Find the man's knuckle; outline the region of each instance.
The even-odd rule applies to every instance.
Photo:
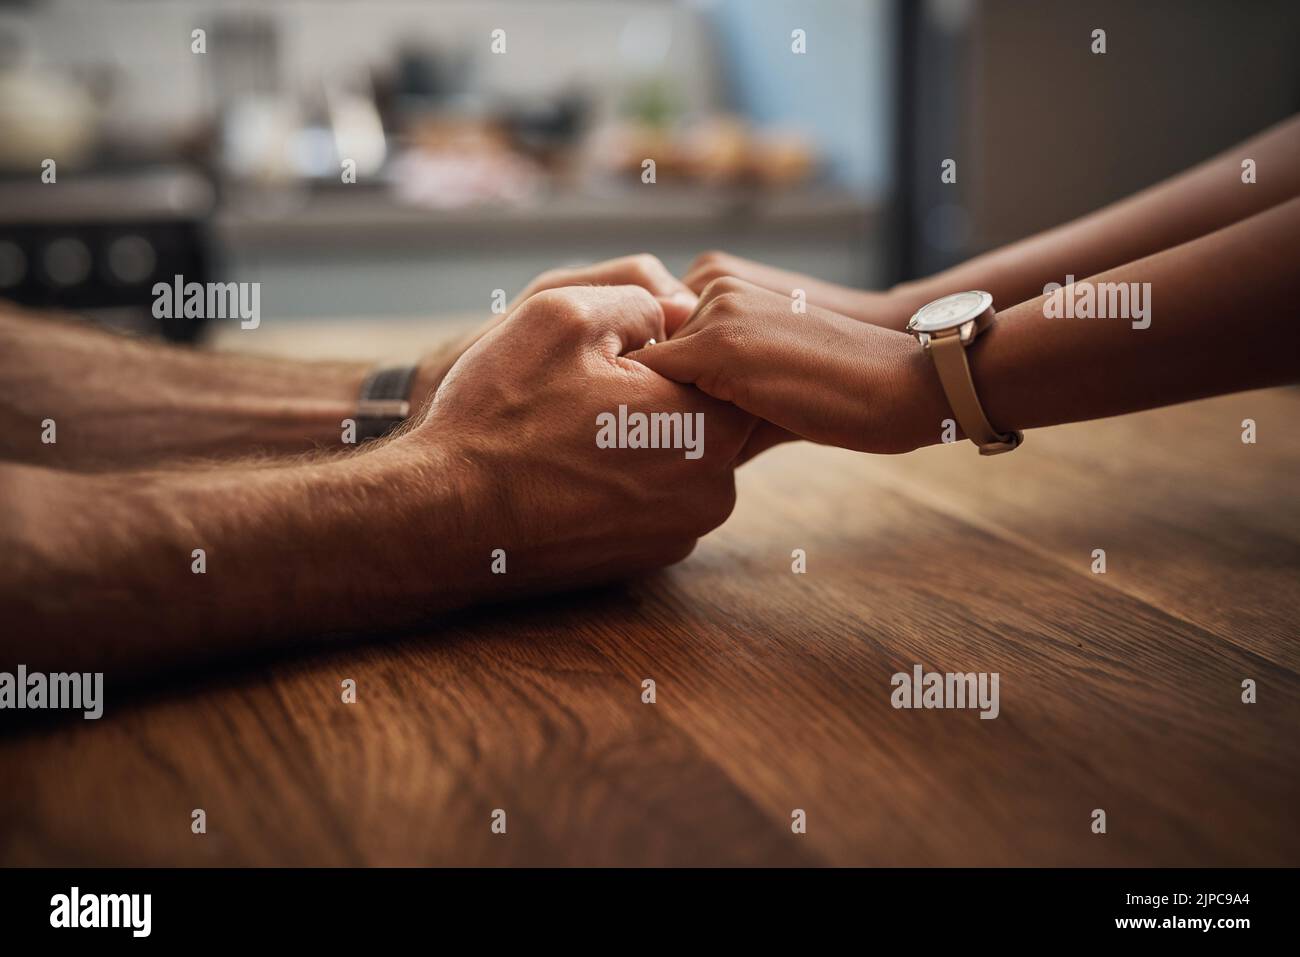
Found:
[[[567,284],[568,271],[557,268],[553,268],[544,271],[538,275],[533,284],[540,290],[544,290],[559,287]]]
[[[639,253],[630,257],[633,268],[646,275],[656,275],[666,271],[661,261],[655,255],[648,253]]]
[[[709,270],[724,271],[731,258],[728,254],[720,250],[708,250],[699,254],[692,263],[691,270]]]
[[[577,325],[585,322],[589,311],[585,302],[569,290],[559,288],[543,290],[529,299],[529,314],[533,321],[542,321],[552,324]]]
[[[529,314],[536,315],[560,311],[566,306],[568,299],[567,295],[554,288],[541,289],[527,300]]]
[[[654,294],[644,286],[636,284],[631,284],[622,287],[623,296],[642,304],[652,304],[656,302]]]
[[[665,289],[673,282],[671,274],[658,258],[650,254],[643,254],[638,256],[633,268],[633,274],[637,283],[656,290]]]

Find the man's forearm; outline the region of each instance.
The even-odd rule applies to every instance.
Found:
[[[0,602],[5,608],[4,659],[44,669],[136,673],[195,660],[252,651],[301,638],[410,624],[473,599],[487,576],[487,545],[477,548],[483,561],[468,562],[477,529],[463,517],[475,508],[475,486],[432,448],[415,453],[398,443],[385,443],[371,451],[308,464],[265,467],[84,475],[17,465],[0,465],[0,488],[18,521],[0,529]]]
[[[0,458],[56,468],[93,469],[129,467],[177,458],[301,452],[317,447],[343,448],[341,421],[355,413],[358,390],[370,366],[355,362],[310,362],[221,354],[172,347],[96,329],[75,320],[23,313],[0,303]]]
[[[395,436],[342,455],[93,475],[0,462],[0,497],[10,521],[0,522],[0,658],[42,670],[138,672],[315,637],[423,624],[445,610],[481,601],[608,581],[679,561],[729,514],[736,498],[732,466],[755,423],[743,412],[655,375],[622,355],[634,344],[666,339],[664,310],[648,290],[628,287],[574,287],[535,294],[459,359],[425,411]],[[696,423],[698,441],[686,447],[609,448],[599,440],[600,418],[627,402]]]

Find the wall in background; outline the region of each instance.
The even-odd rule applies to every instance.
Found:
[[[1245,4],[1215,0],[1091,0],[1087,5],[1057,0],[989,0],[972,6],[972,63],[965,137],[969,150],[963,191],[970,216],[970,250],[994,247],[1084,213],[1143,188],[1216,153],[1300,109],[1300,6],[1291,0],[1254,0]],[[1088,49],[1093,28],[1107,29],[1107,53],[1095,56]]]
[[[465,47],[471,53],[476,88],[484,93],[519,96],[551,92],[576,82],[604,97],[599,107],[609,109],[624,90],[610,79],[630,73],[627,52],[647,31],[668,37],[661,63],[636,62],[634,69],[660,67],[670,73],[687,102],[703,107],[717,99],[706,32],[702,32],[699,12],[691,6],[646,0],[241,0],[42,0],[3,14],[5,25],[33,39],[40,56],[53,66],[112,65],[121,82],[113,101],[114,121],[147,131],[196,119],[210,106],[202,59],[190,51],[190,30],[245,16],[271,17],[280,27],[280,79],[287,91],[311,91],[323,73],[346,81],[369,67],[390,64],[393,50],[406,43],[427,45],[451,51]],[[489,49],[491,30],[507,29],[508,56],[493,56]]]
[[[388,218],[402,219],[382,193],[369,194],[356,218],[339,213],[329,225],[292,227],[304,214],[278,214],[270,202],[246,215],[226,207],[216,216],[217,262],[225,277],[265,283],[263,305],[268,316],[461,313],[482,309],[497,285],[515,293],[531,276],[548,267],[649,249],[680,271],[702,249],[717,247],[858,286],[882,283],[879,222],[872,213],[891,181],[892,0],[295,0],[33,0],[15,6],[0,5],[0,27],[23,36],[33,55],[56,71],[102,71],[111,82],[103,120],[120,138],[145,140],[199,127],[216,105],[209,60],[190,51],[192,29],[208,29],[210,54],[222,24],[274,24],[274,86],[287,95],[314,95],[322,78],[348,85],[374,69],[391,70],[397,50],[414,47],[467,55],[466,89],[479,98],[523,99],[578,88],[593,98],[596,119],[615,113],[631,91],[654,76],[666,80],[684,117],[724,110],[743,114],[760,124],[802,131],[814,141],[836,183],[815,199],[796,192],[782,216],[727,211],[676,216],[658,201],[653,224],[615,191],[595,197],[604,216],[551,222],[530,211],[516,220],[466,212],[481,228],[469,239],[439,211],[426,211],[424,228],[387,228]],[[507,30],[507,56],[490,53],[491,31]],[[807,31],[807,54],[791,53],[791,30]],[[272,219],[269,233],[239,219]]]
[[[888,192],[892,181],[893,91],[895,64],[894,5],[887,0],[722,0],[702,5],[714,21],[725,67],[724,77],[729,101],[740,111],[763,123],[784,125],[805,132],[826,148],[828,164],[841,181],[866,195],[879,196]],[[801,56],[790,55],[791,31],[797,28],[805,31],[808,52]]]
[[[287,92],[313,92],[323,75],[347,82],[392,62],[393,50],[408,44],[469,53],[474,91],[487,96],[525,97],[577,86],[595,95],[597,116],[612,113],[632,82],[649,74],[668,76],[685,111],[698,112],[724,105],[763,123],[801,130],[817,139],[836,178],[864,196],[888,190],[891,123],[892,31],[891,0],[344,0],[39,0],[0,14],[4,27],[28,39],[40,58],[53,67],[111,67],[115,88],[109,108],[115,127],[142,134],[192,124],[208,113],[212,100],[202,57],[190,52],[190,31],[243,17],[268,17],[279,26],[279,82]],[[795,27],[807,31],[809,50],[803,57],[790,54],[790,33]],[[507,29],[508,56],[489,53],[490,32]]]

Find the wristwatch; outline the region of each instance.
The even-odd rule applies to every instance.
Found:
[[[976,290],[955,293],[930,302],[917,311],[908,322],[907,328],[932,358],[943,389],[956,420],[967,437],[978,446],[981,456],[1011,451],[1021,444],[1024,436],[1018,430],[999,434],[988,421],[975,388],[965,351],[979,334],[991,326],[995,319],[991,294]]]
[[[406,420],[412,411],[409,395],[416,372],[416,366],[380,368],[373,371],[362,384],[355,417],[357,441],[366,441],[384,436]]]

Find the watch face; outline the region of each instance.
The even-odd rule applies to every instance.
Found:
[[[982,315],[992,304],[992,295],[982,291],[967,291],[953,294],[928,303],[915,313],[908,325],[908,329],[919,332],[933,332],[951,329]]]

